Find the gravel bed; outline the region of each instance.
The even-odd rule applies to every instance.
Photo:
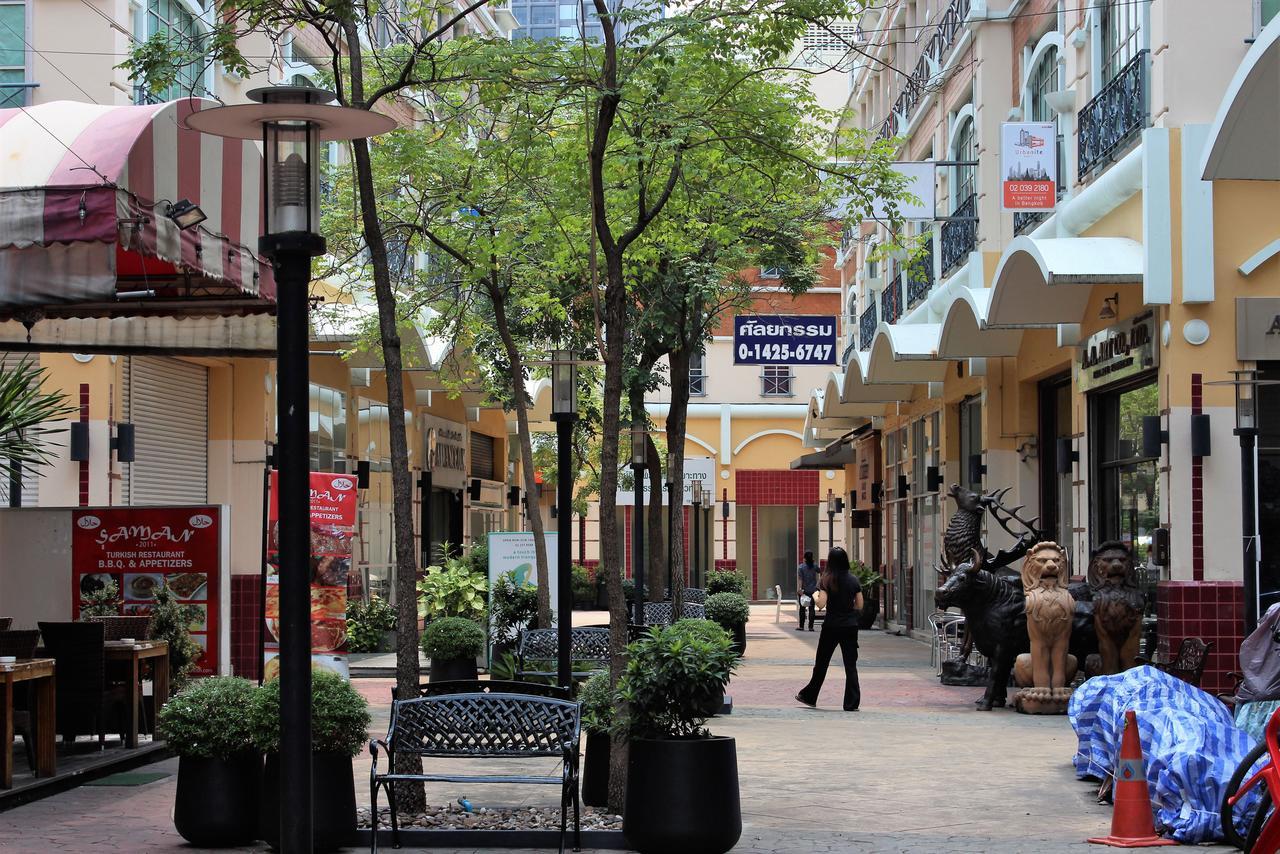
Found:
[[[426,813],[413,815],[402,812],[397,816],[400,828],[418,828],[452,830],[503,830],[558,829],[560,818],[559,810],[535,807],[497,807],[475,806],[469,814],[457,803],[444,806],[428,805]],[[622,830],[622,817],[597,808],[583,807],[581,813],[581,826],[583,830]],[[371,827],[369,807],[360,807],[357,811],[358,826],[362,828]],[[379,807],[379,827],[386,829],[390,828],[390,808]],[[568,818],[572,825],[572,811]]]

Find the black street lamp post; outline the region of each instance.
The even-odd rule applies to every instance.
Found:
[[[281,808],[280,849],[287,854],[312,851],[310,565],[309,288],[312,258],[324,254],[327,247],[319,229],[319,142],[367,137],[393,129],[395,120],[372,112],[335,106],[333,93],[309,87],[284,86],[254,89],[247,96],[255,102],[193,112],[186,122],[195,130],[233,139],[261,140],[263,148],[263,230],[258,251],[274,265],[277,289],[277,406],[279,535],[281,700]]]
[[[666,486],[668,494],[668,534],[667,567],[668,572],[667,589],[669,597],[674,595],[675,556],[676,550],[670,543],[675,531],[675,519],[682,500],[682,493],[679,489],[674,479],[676,456],[672,451],[667,454],[667,465]]]
[[[632,453],[631,466],[634,482],[633,533],[633,554],[635,591],[633,624],[643,626],[645,622],[644,604],[647,600],[645,589],[644,511],[645,507],[643,489],[646,464],[646,445],[647,435],[643,425],[633,424],[631,431],[631,447]]]
[[[557,591],[558,685],[568,688],[572,683],[571,657],[572,617],[572,489],[575,478],[572,469],[572,441],[574,424],[578,417],[576,362],[572,351],[558,350],[552,353],[552,417],[557,426],[557,504],[561,511],[557,519]]]
[[[692,558],[690,566],[690,586],[698,586],[702,552],[702,511],[704,500],[704,490],[700,480],[694,480],[691,486],[692,498],[691,504],[692,536]]]

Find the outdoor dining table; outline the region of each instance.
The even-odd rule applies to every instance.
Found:
[[[0,665],[0,736],[2,749],[0,753],[0,788],[13,788],[14,686],[20,682],[30,682],[32,686],[32,728],[36,743],[34,751],[36,763],[35,776],[54,776],[56,763],[55,660],[48,658],[33,658]]]
[[[168,641],[144,640],[130,643],[119,641],[109,641],[104,644],[105,661],[124,665],[128,670],[128,687],[126,729],[124,736],[125,748],[136,748],[138,744],[139,717],[138,712],[142,699],[142,669],[144,662],[149,662],[153,687],[154,707],[157,713],[169,694]]]

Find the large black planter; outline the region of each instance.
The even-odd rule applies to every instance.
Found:
[[[349,755],[337,753],[313,753],[312,760],[313,799],[313,843],[315,851],[331,851],[354,844],[356,836],[356,807],[352,759]],[[280,829],[279,796],[279,754],[268,754],[265,766],[265,774],[262,794],[261,837],[274,848],[278,848]]]
[[[735,740],[726,736],[702,739],[639,739],[630,744],[623,832],[627,844],[643,854],[722,854],[731,850],[741,836],[742,829]]]
[[[872,593],[864,593],[864,607],[859,616],[858,625],[859,629],[872,629],[879,615],[880,606],[879,587]]]
[[[745,623],[731,627],[731,633],[733,637],[733,645],[738,657],[740,658],[744,657],[747,644],[746,626]]]
[[[451,659],[439,659],[432,657],[431,662],[428,682],[433,682],[463,680],[475,680],[479,677],[475,658]]]
[[[249,752],[225,760],[184,756],[180,758],[173,820],[178,833],[195,847],[208,848],[241,846],[259,838],[258,812],[263,783],[263,766],[261,754]]]
[[[607,806],[608,794],[609,758],[611,747],[611,739],[608,733],[589,732],[586,736],[586,752],[582,770],[581,785],[581,800],[586,806],[601,807]]]

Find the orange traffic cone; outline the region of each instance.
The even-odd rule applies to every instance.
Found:
[[[1155,835],[1150,795],[1145,774],[1145,762],[1141,748],[1135,711],[1129,710],[1126,715],[1119,761],[1115,770],[1113,819],[1110,836],[1087,839],[1091,843],[1126,848],[1148,847],[1179,844]]]

